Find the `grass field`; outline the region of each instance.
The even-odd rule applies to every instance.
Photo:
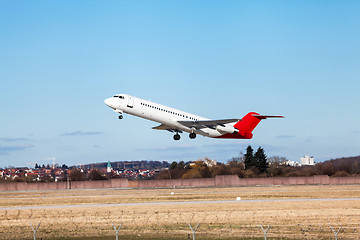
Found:
[[[268,239],[334,239],[334,235],[331,230],[329,224],[336,229],[343,226],[339,234],[339,239],[360,239],[360,200],[335,200],[331,199],[360,198],[360,185],[354,185],[316,185],[314,186],[277,186],[255,187],[207,188],[163,189],[98,189],[94,190],[1,192],[0,207],[0,239],[34,239],[30,224],[36,225],[41,222],[37,235],[37,239],[97,239],[102,240],[115,239],[115,233],[112,222],[118,227],[123,222],[123,227],[119,233],[119,239],[187,239],[191,231],[188,225],[189,221],[194,228],[200,222],[200,226],[196,234],[196,239],[263,239],[264,234],[258,225],[266,226],[272,224],[267,234]],[[221,201],[234,200],[240,196],[242,201],[228,202],[195,203],[183,204],[188,201]],[[105,205],[108,204],[133,203],[150,203],[152,202],[164,202],[164,204],[143,205]],[[268,199],[295,199],[291,201],[262,201],[252,202],[243,200],[265,200]],[[101,206],[85,206],[88,204],[106,204]],[[303,199],[319,199],[315,201],[307,201]],[[17,208],[26,206],[39,208]],[[45,208],[41,206],[54,206],[51,208]],[[173,204],[165,204],[168,202],[176,202]],[[174,195],[169,194],[174,191]]]

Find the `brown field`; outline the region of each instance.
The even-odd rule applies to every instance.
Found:
[[[33,191],[1,192],[0,207],[0,239],[34,239],[30,224],[36,225],[41,222],[36,238],[49,239],[115,239],[115,233],[112,223],[118,226],[123,222],[123,227],[119,233],[119,239],[187,239],[191,231],[187,224],[191,223],[193,227],[200,222],[200,226],[196,234],[196,239],[263,239],[264,235],[258,224],[265,226],[271,225],[267,235],[269,239],[335,239],[330,227],[331,224],[335,229],[344,226],[338,235],[339,239],[360,239],[360,200],[329,200],[339,198],[360,198],[360,185],[313,185],[311,186],[275,186],[253,187],[208,188],[160,189],[106,189],[59,191]],[[152,205],[121,205],[88,206],[76,207],[67,205],[103,204],[165,202],[208,201],[234,200],[240,196],[242,201],[233,202],[156,204]],[[250,202],[242,200],[259,200],[257,199],[298,199],[298,201],[272,201]],[[302,199],[324,199],[313,201],[306,201]],[[25,206],[41,208],[15,208]],[[44,208],[40,206],[57,206],[52,208]]]

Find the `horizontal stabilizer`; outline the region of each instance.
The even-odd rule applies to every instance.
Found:
[[[263,120],[261,119],[274,118],[284,118],[284,116],[280,116],[268,115],[262,115],[252,114],[252,116],[258,119]]]

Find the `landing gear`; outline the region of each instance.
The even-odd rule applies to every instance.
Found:
[[[196,138],[196,134],[194,133],[190,133],[189,135],[190,139],[195,139]]]
[[[177,141],[178,140],[180,140],[180,136],[177,132],[173,137],[173,139]]]
[[[118,116],[119,119],[123,119],[123,116],[121,115]]]

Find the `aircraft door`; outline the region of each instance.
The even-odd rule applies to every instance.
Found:
[[[128,96],[128,102],[127,107],[132,108],[133,108],[134,100],[135,99],[131,96]]]

